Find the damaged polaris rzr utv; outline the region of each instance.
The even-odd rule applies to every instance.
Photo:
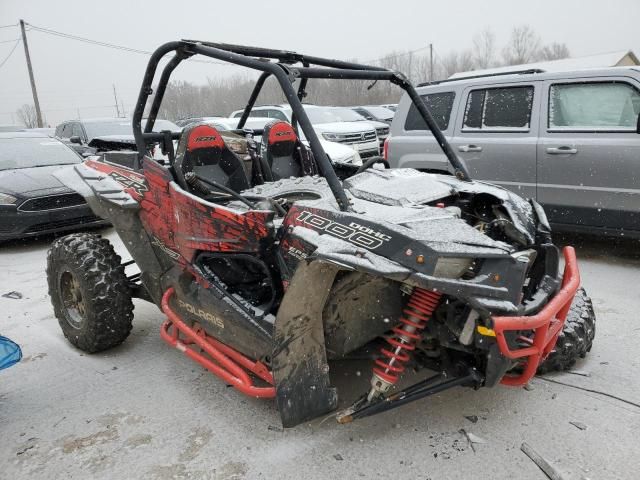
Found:
[[[47,269],[50,296],[65,337],[79,349],[94,353],[122,343],[132,329],[132,296],[154,302],[168,318],[159,330],[164,340],[241,392],[252,397],[275,398],[284,427],[290,427],[337,409],[338,394],[329,377],[331,361],[370,356],[371,382],[346,410],[337,413],[338,421],[345,422],[379,413],[455,386],[525,385],[539,369],[565,369],[591,348],[595,325],[591,303],[581,288],[574,248],[565,247],[563,273],[559,251],[553,244],[544,211],[534,200],[526,201],[499,187],[472,181],[463,163],[457,158],[416,91],[402,74],[382,68],[308,56],[286,51],[194,41],[180,41],[162,45],[149,60],[133,118],[137,151],[103,151],[59,177],[84,196],[94,211],[111,222],[134,260],[123,264],[108,241],[93,234],[73,234],[57,240],[49,251]],[[331,164],[301,104],[309,78],[340,80],[389,81],[406,91],[450,161],[453,175],[437,175],[409,169],[390,170],[380,156],[368,160],[360,167]],[[151,132],[171,73],[181,61],[197,54],[262,72],[235,131],[220,132],[209,124],[189,124],[181,134]],[[267,78],[274,76],[292,108],[292,124],[278,121],[258,130],[242,129]],[[173,55],[158,78],[144,131],[141,123],[160,59],[171,51]],[[407,368],[417,369],[417,383],[401,388],[396,384]],[[159,144],[169,161],[155,160],[147,152]],[[124,268],[133,262],[140,272],[127,276]],[[422,366],[437,374],[419,374]]]

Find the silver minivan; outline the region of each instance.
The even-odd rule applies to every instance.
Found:
[[[425,85],[417,89],[457,154],[464,160],[473,178],[486,180],[512,190],[522,196],[534,198],[545,207],[549,220],[556,229],[608,233],[640,238],[640,67],[615,67],[558,73],[531,72],[468,78]],[[405,93],[398,106],[384,154],[392,167],[408,167],[428,171],[450,170],[446,159]]]

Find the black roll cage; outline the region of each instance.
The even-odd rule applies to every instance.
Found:
[[[402,73],[378,67],[304,55],[289,51],[189,40],[167,42],[152,54],[147,66],[133,116],[132,122],[139,160],[143,158],[148,144],[158,142],[171,145],[170,139],[178,139],[180,134],[166,132],[154,133],[152,130],[171,74],[182,61],[197,54],[264,72],[257,81],[237,127],[242,129],[266,80],[272,75],[276,78],[292,110],[292,122],[295,129],[299,124],[307,139],[320,171],[331,189],[341,210],[349,210],[349,201],[339,180],[301,103],[304,97],[307,80],[311,78],[389,81],[406,91],[454,169],[455,174],[460,180],[471,181],[465,165],[456,155],[414,87]],[[149,96],[153,93],[152,84],[160,60],[171,51],[176,53],[163,69],[147,119],[144,132],[142,130],[142,119]],[[294,90],[293,83],[300,78],[298,90]],[[170,145],[170,158],[174,154]]]

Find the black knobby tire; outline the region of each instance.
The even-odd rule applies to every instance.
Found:
[[[577,291],[566,319],[564,327],[558,338],[555,348],[547,358],[538,368],[537,373],[542,374],[555,371],[564,371],[572,368],[578,358],[584,358],[591,349],[595,335],[596,320],[591,299],[583,288],[579,288]]]
[[[128,336],[132,328],[133,306],[124,267],[109,241],[95,234],[79,233],[59,238],[52,245],[47,254],[47,276],[49,293],[56,317],[65,336],[74,346],[86,352],[93,353],[108,349],[122,343]]]

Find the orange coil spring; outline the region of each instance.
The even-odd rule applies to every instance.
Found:
[[[386,339],[393,349],[381,348],[381,352],[385,358],[376,359],[373,371],[380,378],[391,384],[395,384],[405,368],[404,364],[410,360],[408,353],[416,349],[416,344],[421,340],[421,331],[426,327],[427,323],[438,304],[442,294],[415,287],[397,326],[392,329],[394,334]]]

